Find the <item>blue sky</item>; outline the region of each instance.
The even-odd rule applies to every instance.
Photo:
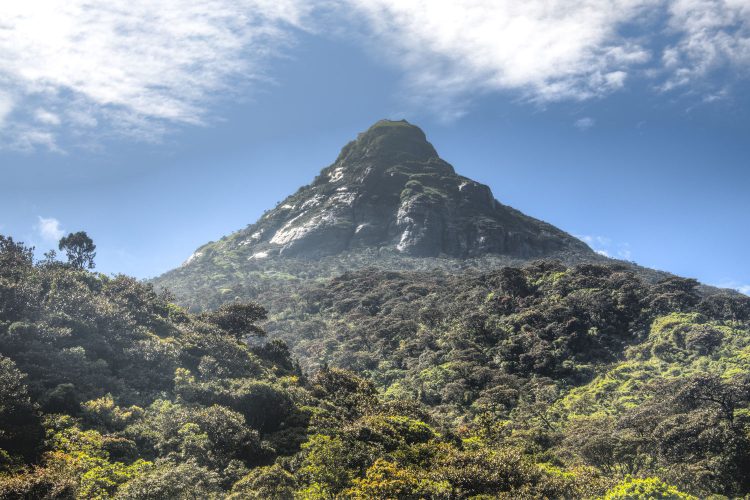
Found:
[[[436,148],[460,173],[490,185],[499,200],[585,239],[596,250],[713,284],[735,287],[749,293],[750,197],[750,7],[745,0],[594,0],[575,2],[532,0],[429,2],[425,0],[240,0],[111,1],[104,6],[73,0],[62,5],[53,1],[0,6],[0,232],[35,245],[41,254],[65,231],[87,230],[98,245],[97,270],[151,277],[180,264],[197,246],[245,226],[331,163],[345,143],[380,118],[406,119],[422,127]]]

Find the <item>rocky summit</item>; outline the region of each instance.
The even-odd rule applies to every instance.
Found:
[[[294,286],[305,280],[337,276],[344,272],[368,267],[386,270],[429,270],[439,268],[447,271],[494,268],[503,265],[515,265],[541,258],[554,258],[570,263],[603,259],[581,241],[549,224],[527,216],[495,199],[489,187],[457,174],[451,165],[442,160],[421,129],[405,121],[381,120],[345,146],[333,164],[323,169],[311,184],[302,187],[248,227],[202,246],[181,267],[152,280],[156,285],[170,289],[182,303],[197,309],[212,308],[231,300],[256,299],[272,288]]]
[[[553,226],[527,216],[495,199],[489,187],[457,174],[451,165],[442,160],[421,129],[405,121],[381,120],[344,147],[335,162],[320,173],[311,184],[300,189],[262,217],[259,221],[233,236],[235,245],[247,247],[249,259],[265,258],[274,255],[313,258],[364,248],[391,248],[402,254],[418,257],[447,257],[466,258],[489,254],[500,254],[526,259],[546,256],[565,251],[585,254],[592,252],[585,244]],[[192,258],[201,258],[201,249]]]

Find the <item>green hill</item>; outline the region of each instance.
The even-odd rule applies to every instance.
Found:
[[[311,280],[293,294],[265,294],[277,312],[267,319],[263,307],[234,301],[211,312],[193,314],[174,304],[172,296],[125,276],[108,277],[49,260],[34,265],[29,248],[1,236],[0,257],[0,498],[683,498],[750,494],[750,366],[750,299],[734,295],[699,295],[694,281],[674,278],[650,285],[622,266],[588,264],[571,267],[552,262],[461,273],[360,270],[319,284]],[[300,367],[281,338],[297,339],[293,349],[307,361]]]

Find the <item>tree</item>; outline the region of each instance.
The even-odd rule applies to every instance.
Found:
[[[240,339],[250,335],[260,337],[265,336],[265,331],[255,323],[267,319],[267,311],[261,306],[251,302],[245,303],[234,303],[224,304],[215,311],[201,315],[203,319]]]
[[[0,235],[0,325],[4,321],[12,321],[18,319],[22,313],[29,305],[28,287],[23,286],[24,279],[33,268],[33,247],[26,247],[22,242],[15,242],[12,238]]]
[[[117,492],[117,498],[128,500],[144,500],[170,498],[195,499],[218,498],[221,492],[220,485],[220,476],[215,472],[199,465],[193,459],[177,464],[165,461],[148,471],[137,475],[121,487]]]
[[[86,232],[80,231],[81,232],[71,233],[60,240],[58,246],[60,251],[65,251],[70,265],[76,268],[82,269],[86,268],[91,269],[95,268],[94,260],[96,253],[96,246]]]
[[[232,500],[249,499],[249,500],[293,498],[297,486],[297,482],[293,475],[288,472],[277,464],[270,466],[258,467],[254,469],[239,481],[234,484],[229,499]]]
[[[12,237],[6,237],[0,234],[0,278],[5,278],[13,282],[17,282],[26,270],[31,268],[33,264],[33,247],[26,247],[23,243],[14,241]]]
[[[18,370],[15,364],[11,359],[0,355],[0,455],[3,449],[12,455],[18,454],[29,460],[35,457],[42,443],[44,433],[37,410],[30,397],[25,383],[26,379],[25,375]]]
[[[380,499],[393,498],[409,499],[426,498],[450,498],[450,484],[446,481],[435,481],[431,479],[424,472],[401,468],[396,464],[380,458],[368,469],[364,478],[357,478],[353,480],[354,486],[344,491],[344,497],[356,499],[369,499],[376,498]]]

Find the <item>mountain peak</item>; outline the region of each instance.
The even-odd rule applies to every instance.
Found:
[[[496,254],[523,259],[543,257],[562,253],[593,254],[586,245],[555,227],[527,216],[496,201],[489,187],[457,174],[451,165],[441,159],[420,128],[405,121],[380,120],[345,146],[334,163],[321,171],[312,184],[302,187],[255,223],[216,244],[207,245],[198,250],[196,258],[218,252],[249,260],[277,256],[292,256],[314,258],[364,249],[390,250],[414,257],[431,257],[442,256],[462,259],[489,254]]]
[[[386,160],[426,160],[439,157],[436,150],[427,140],[424,132],[418,127],[404,120],[395,121],[384,119],[375,123],[367,130],[359,134],[356,140],[352,141],[343,148],[337,162],[360,160],[366,158],[372,158]]]

